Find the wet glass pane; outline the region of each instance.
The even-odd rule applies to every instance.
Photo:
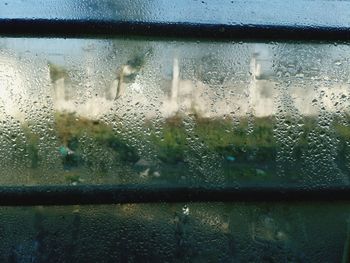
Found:
[[[0,185],[74,184],[174,184],[197,185],[281,184],[316,185],[348,184],[350,167],[350,131],[349,120],[350,48],[349,44],[309,43],[258,43],[244,42],[180,41],[170,39],[118,38],[114,39],[0,38]]]
[[[286,205],[279,203],[212,204],[198,203],[196,204],[135,204],[100,206],[33,207],[0,207],[1,219],[0,232],[1,236],[0,257],[1,262],[162,262],[349,262],[349,242],[350,238],[349,217],[350,208],[348,203],[294,203]]]

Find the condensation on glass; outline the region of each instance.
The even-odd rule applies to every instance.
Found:
[[[1,262],[78,262],[241,262],[348,262],[349,258],[350,230],[348,220],[350,209],[349,204],[339,203],[305,204],[301,203],[287,204],[247,204],[198,203],[194,204],[134,204],[99,206],[31,207],[1,207],[0,212],[4,223],[0,231],[1,235],[0,258]]]
[[[348,184],[350,167],[350,132],[349,119],[350,49],[347,44],[311,43],[261,43],[159,40],[135,39],[72,39],[0,38],[0,185],[77,184],[115,184],[136,183],[202,185],[276,184],[321,185]]]

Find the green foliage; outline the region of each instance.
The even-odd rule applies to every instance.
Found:
[[[193,130],[187,131],[182,116],[177,115],[165,120],[160,127],[156,127],[150,122],[143,123],[145,130],[151,131],[150,135],[142,130],[133,133],[132,137],[142,143],[148,143],[154,147],[157,157],[161,162],[156,169],[169,180],[178,176],[180,169],[182,174],[186,174],[190,170],[185,158],[193,151],[193,147],[201,145],[198,152],[204,155],[208,153],[221,157],[221,164],[224,176],[228,180],[243,178],[249,180],[266,180],[266,178],[276,177],[277,171],[276,160],[277,152],[283,145],[275,139],[274,132],[276,125],[273,118],[258,118],[252,119],[250,125],[247,118],[241,118],[238,123],[233,124],[230,119],[217,119],[201,118],[197,114],[194,118]],[[56,113],[55,118],[55,131],[61,141],[60,153],[65,170],[70,172],[73,168],[82,165],[96,165],[82,160],[82,148],[81,141],[87,138],[110,151],[114,154],[116,162],[122,162],[127,165],[134,165],[140,158],[137,148],[129,145],[130,131],[125,127],[119,127],[122,132],[117,134],[113,131],[112,127],[102,122],[79,117],[74,114],[64,113]],[[310,117],[304,117],[300,122],[297,139],[293,145],[293,155],[298,163],[309,146],[310,148],[309,134],[322,128],[317,126],[317,119]],[[337,162],[346,162],[345,157],[350,148],[346,145],[350,138],[350,125],[334,118],[331,130],[339,141]],[[25,153],[31,158],[31,168],[37,168],[40,163],[39,150],[38,151],[39,136],[31,131],[28,126],[22,125],[26,139],[25,146]],[[296,178],[298,173],[298,167],[290,164],[283,165],[287,178]],[[72,182],[76,181],[75,177],[67,173],[67,180]],[[105,167],[102,173],[108,171],[108,165],[102,163],[97,166]],[[197,141],[192,145],[190,140],[194,135]],[[285,120],[291,122],[296,120]]]
[[[66,171],[65,176],[65,180],[71,183],[79,183],[81,179],[80,180],[80,176],[79,173],[71,171]]]
[[[134,163],[138,161],[139,157],[137,153],[137,150],[131,147],[125,142],[120,138],[116,136],[111,136],[105,141],[107,142],[107,146],[113,148],[111,149],[115,150],[120,160],[122,161]]]
[[[97,141],[104,142],[114,136],[112,129],[107,125],[99,121],[91,120],[86,118],[78,117],[73,113],[57,113],[55,116],[55,126],[57,133],[65,146],[74,138],[79,138],[83,136],[90,136],[97,140]]]
[[[24,135],[26,139],[26,143],[24,147],[25,153],[28,154],[30,160],[31,160],[30,164],[30,168],[37,168],[39,164],[40,159],[39,156],[39,150],[38,146],[39,140],[39,136],[31,131],[28,127],[28,125],[24,125],[26,124],[22,125],[22,129],[24,133]]]
[[[336,133],[338,134],[339,138],[343,141],[350,141],[350,125],[342,125],[338,123],[335,126]]]
[[[186,143],[186,131],[184,127],[181,119],[178,115],[172,118],[169,118],[163,125],[160,138],[154,134],[154,130],[152,136],[152,141],[156,148],[158,154],[158,158],[163,162],[171,164],[175,164],[184,160],[184,154],[187,146]]]
[[[56,114],[55,121],[56,130],[61,140],[63,145],[67,146],[71,150],[75,152],[73,155],[68,155],[63,158],[64,163],[74,166],[78,166],[81,161],[79,157],[80,148],[79,141],[83,136],[91,138],[106,147],[112,148],[115,152],[117,160],[131,162],[136,162],[139,158],[136,149],[131,147],[124,141],[122,137],[116,136],[111,127],[99,121],[91,120],[85,118],[77,117],[73,114]]]
[[[195,132],[201,141],[203,141],[210,151],[216,152],[224,157],[233,156],[239,160],[237,161],[249,161],[253,156],[255,161],[262,161],[271,160],[274,158],[276,151],[276,142],[274,141],[273,130],[273,123],[267,118],[254,119],[254,128],[252,132],[248,134],[248,120],[242,118],[239,124],[234,128],[230,120],[224,119],[198,119],[196,123],[196,128]]]

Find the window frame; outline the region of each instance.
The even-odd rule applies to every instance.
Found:
[[[194,1],[182,0],[171,8],[159,9],[156,17],[154,11],[144,17],[121,12],[117,5],[122,3],[123,8],[136,9],[133,0],[119,1],[111,11],[112,0],[88,0],[77,13],[67,13],[59,1],[12,1],[0,0],[0,36],[5,37],[65,37],[108,38],[118,36],[140,36],[185,39],[199,39],[203,38],[223,41],[289,41],[348,42],[350,38],[350,16],[346,14],[350,7],[350,1],[317,1],[320,9],[314,10],[315,1],[300,0],[295,3],[279,0],[275,0],[264,3],[258,0],[248,1],[225,1],[219,6],[217,1]],[[177,186],[171,187],[157,186],[117,185],[113,186],[97,185],[83,185],[79,186],[26,186],[16,187],[0,186],[0,205],[8,206],[37,205],[107,204],[123,203],[178,202],[189,202],[276,201],[329,201],[350,200],[350,187],[343,185],[330,187],[300,188],[276,185],[267,187],[259,186],[239,187]],[[283,13],[291,7],[293,11],[284,19],[273,14]],[[339,13],[336,18],[328,13],[331,7],[336,7]],[[194,19],[188,16],[188,9],[197,11]],[[24,12],[12,13],[13,5]],[[74,4],[75,0],[68,0],[63,3]],[[266,9],[261,9],[262,4],[266,5]],[[94,15],[93,11],[101,16]],[[187,1],[189,5],[183,5]]]

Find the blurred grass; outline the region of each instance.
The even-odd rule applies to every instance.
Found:
[[[250,178],[254,180],[260,179],[264,180],[271,176],[275,177],[277,172],[276,157],[278,150],[286,146],[276,139],[274,128],[279,125],[274,117],[257,118],[251,119],[241,118],[238,123],[234,123],[229,119],[212,119],[195,116],[193,120],[192,131],[187,130],[183,116],[176,115],[164,120],[158,128],[151,121],[143,123],[141,129],[131,132],[141,144],[150,144],[154,149],[160,164],[159,170],[164,174],[169,172],[169,176],[179,177],[179,174],[186,173],[188,158],[192,148],[201,145],[205,152],[218,156],[222,164],[224,177],[229,180],[233,178]],[[111,126],[101,121],[91,120],[77,116],[71,113],[56,113],[54,130],[62,145],[74,151],[74,155],[62,156],[63,166],[74,168],[84,164],[80,156],[83,150],[80,141],[87,137],[98,143],[101,147],[112,150],[116,162],[123,162],[132,167],[141,158],[138,149],[129,142],[131,136],[124,136],[129,132],[128,127],[119,127],[122,132],[116,133]],[[318,125],[316,119],[311,117],[305,117],[297,122],[286,117],[286,122],[298,128],[297,136],[293,144],[293,157],[301,162],[302,155],[310,146],[308,137],[311,132],[317,132],[321,129]],[[337,161],[342,165],[347,162],[346,157],[349,150],[346,146],[350,141],[350,119],[345,120],[333,119],[329,130],[339,142]],[[31,160],[31,169],[40,166],[40,159],[38,146],[39,136],[32,132],[25,123],[22,128],[27,139],[25,150]],[[295,178],[300,173],[298,165],[291,167],[286,167],[288,176]],[[69,176],[68,181],[77,181],[76,176]],[[191,141],[190,136],[196,136],[196,142]]]

